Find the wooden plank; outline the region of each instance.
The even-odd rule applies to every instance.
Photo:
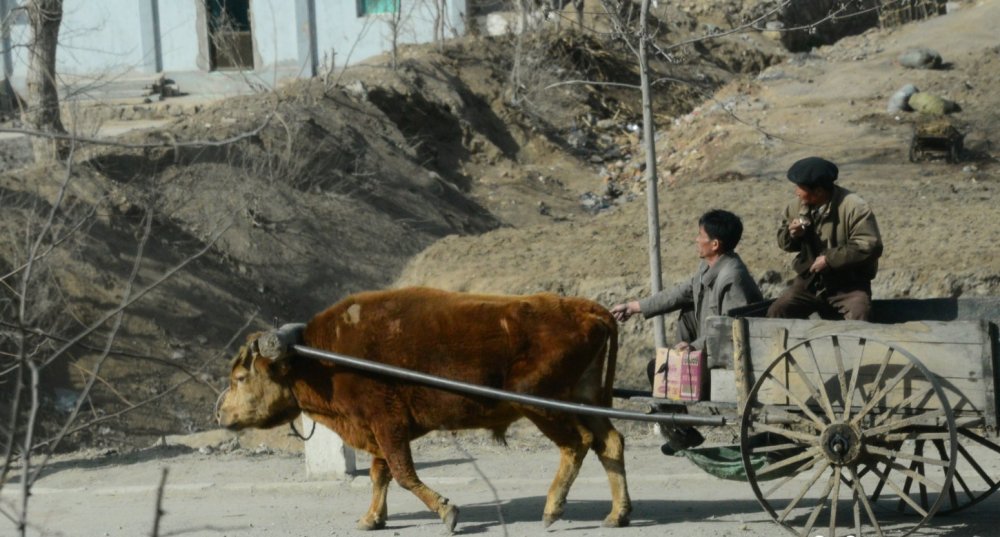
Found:
[[[954,383],[943,392],[956,415],[987,413],[991,402],[987,394],[988,382],[967,380]],[[884,397],[877,407],[884,409],[892,407],[915,394],[921,393],[931,384],[924,378],[911,373]],[[795,371],[789,374],[787,388],[818,414],[823,414],[820,402],[810,395],[807,385]],[[788,400],[784,391],[773,385],[769,386],[765,384],[757,395],[757,400],[765,404],[786,405]],[[871,383],[875,380],[874,375],[862,375],[859,379],[862,391],[856,392],[853,407],[857,408],[863,393],[870,397],[879,389]],[[834,402],[834,406],[840,413],[843,399],[841,396],[839,384],[833,377],[827,377],[823,385],[829,396]],[[916,406],[907,405],[911,408],[930,410],[940,408],[939,400],[931,390]],[[808,378],[817,389],[819,382],[815,375]]]
[[[934,375],[943,379],[984,379],[983,347],[979,345],[959,344],[944,344],[908,343],[896,345],[896,348],[905,350],[914,356]],[[756,338],[750,340],[750,354],[755,357],[751,364],[751,370],[756,373],[762,371],[782,353],[775,353],[773,339]],[[813,370],[817,369],[825,375],[835,376],[838,372],[835,357],[826,349],[815,347],[818,367],[806,358],[804,347],[790,351],[804,367],[808,364]],[[869,342],[869,353],[881,352],[885,347]],[[849,354],[845,352],[845,362],[849,363],[858,354]],[[874,358],[865,357],[865,364],[870,363]],[[799,342],[789,341],[788,346],[792,347]],[[853,342],[847,339],[849,345]]]
[[[979,321],[924,322],[906,323],[899,325],[877,325],[870,323],[768,319],[751,319],[749,324],[752,367],[755,372],[763,369],[781,353],[774,351],[774,345],[786,345],[790,348],[808,339],[827,336],[841,336],[845,351],[861,337],[871,341],[867,343],[873,348],[880,347],[879,340],[911,353],[936,375],[947,378],[982,378],[990,360],[985,359],[983,353],[990,345],[987,323]],[[836,373],[836,363],[831,349],[816,348],[822,372]],[[775,331],[783,328],[788,330],[787,340],[779,342],[774,339]]]
[[[777,328],[786,328],[789,333],[789,343],[827,335],[848,334],[901,343],[908,342],[955,343],[981,344],[982,324],[979,320],[961,321],[918,321],[896,324],[880,324],[857,321],[843,321],[749,318],[749,329],[751,338],[772,336]]]
[[[897,325],[876,325],[869,323],[767,319],[749,319],[751,368],[755,379],[777,358],[787,353],[807,374],[813,386],[822,387],[833,400],[840,400],[842,385],[832,339],[837,336],[843,364],[850,376],[860,353],[865,352],[859,380],[867,398],[877,388],[872,385],[888,348],[879,340],[910,353],[920,361],[940,384],[956,415],[984,415],[995,420],[996,405],[993,381],[993,347],[988,323],[981,321],[922,322]],[[880,407],[889,408],[926,388],[929,384],[919,368],[912,368],[902,381],[879,402]],[[771,373],[809,406],[819,408],[820,399],[814,396],[805,381],[794,368],[787,368],[784,359]],[[893,352],[882,378],[883,383],[892,378],[910,363],[903,352]],[[791,402],[784,391],[775,387],[759,391],[757,399],[768,404],[785,405]],[[920,409],[931,410],[940,406],[936,397],[930,397],[918,404]],[[811,344],[812,352],[798,343],[816,337],[822,338]],[[858,337],[870,338],[861,345]],[[854,397],[861,398],[857,390]]]

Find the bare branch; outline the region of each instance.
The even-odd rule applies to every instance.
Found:
[[[163,497],[169,468],[165,467],[162,470],[161,478],[158,486],[155,506],[153,527],[151,533],[151,537],[159,537],[159,530],[161,518],[165,513],[162,508]]]
[[[197,140],[185,142],[175,142],[127,143],[109,139],[86,137],[63,133],[55,133],[36,130],[4,127],[0,129],[0,133],[10,133],[23,134],[31,136],[45,137],[60,140],[66,140],[78,143],[135,149],[197,147],[218,147],[232,144],[259,134],[269,123],[274,113],[268,115],[260,125],[249,131],[243,132],[235,136],[218,141],[204,140]]]

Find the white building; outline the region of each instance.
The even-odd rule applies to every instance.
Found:
[[[393,19],[398,21],[398,44],[424,43],[434,41],[436,13],[442,8],[444,37],[464,34],[468,0],[266,0],[65,0],[57,60],[57,73],[68,78],[112,79],[145,74],[209,73],[215,71],[238,71],[253,73],[263,83],[272,84],[283,78],[315,76],[332,57],[337,68],[384,52],[390,49]],[[0,13],[9,18],[2,36],[2,61],[4,73],[16,88],[23,88],[28,63],[25,45],[30,38],[26,15],[16,7],[25,0],[0,0]]]

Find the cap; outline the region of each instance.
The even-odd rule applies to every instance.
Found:
[[[831,162],[819,157],[807,157],[796,162],[788,169],[787,176],[790,181],[800,186],[810,188],[819,186],[830,187],[833,182],[837,180],[839,171],[837,166]]]

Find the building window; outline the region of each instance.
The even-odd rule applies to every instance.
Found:
[[[379,14],[394,13],[399,10],[399,3],[403,0],[357,0],[357,12],[359,17],[370,15]]]

